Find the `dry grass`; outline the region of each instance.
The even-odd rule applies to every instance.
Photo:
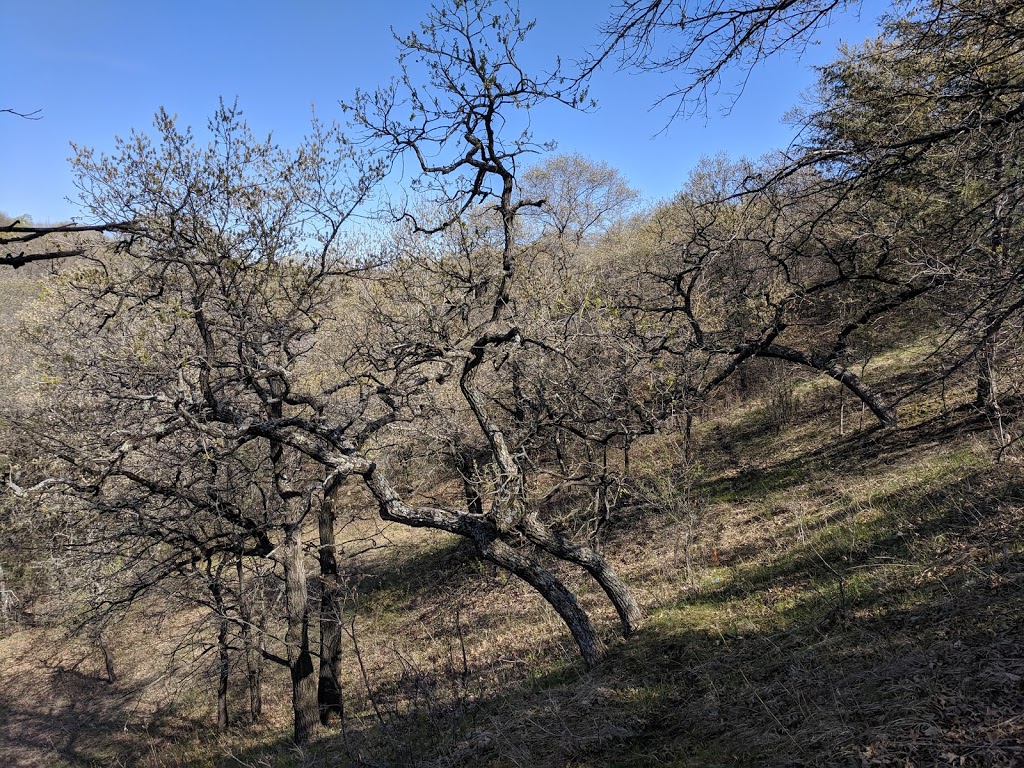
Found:
[[[288,745],[287,689],[278,679],[268,725],[219,738],[199,724],[210,722],[210,702],[204,695],[175,693],[173,708],[158,696],[154,646],[126,633],[116,642],[139,672],[114,686],[99,682],[99,659],[87,649],[39,653],[48,636],[35,629],[0,641],[5,662],[0,699],[0,758],[14,766],[99,764],[264,766],[405,765],[440,766],[1014,765],[1024,763],[1024,628],[1019,620],[1024,606],[1024,492],[1019,464],[995,464],[988,426],[965,411],[946,413],[933,395],[907,402],[905,424],[890,430],[838,428],[832,388],[801,384],[797,419],[779,429],[759,402],[734,408],[699,426],[699,463],[686,464],[677,437],[659,438],[640,451],[638,477],[671,477],[698,511],[680,508],[669,494],[628,493],[601,538],[605,553],[634,588],[650,620],[636,638],[615,640],[615,619],[607,603],[582,573],[559,569],[612,643],[601,667],[586,671],[555,614],[525,586],[475,559],[464,545],[448,536],[357,521],[346,531],[355,539],[373,538],[388,545],[348,560],[351,590],[345,725],[302,752]],[[915,370],[916,359],[896,356],[890,363],[898,376]]]

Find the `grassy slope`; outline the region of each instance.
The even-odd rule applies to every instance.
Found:
[[[287,745],[286,696],[280,696],[267,727],[221,739],[180,731],[182,709],[155,714],[130,747],[118,733],[57,750],[71,764],[126,762],[150,765],[332,765],[343,764],[544,766],[753,765],[1010,765],[1024,761],[1024,708],[1021,611],[1024,600],[1024,486],[1019,463],[994,464],[990,430],[967,411],[941,412],[941,402],[923,399],[904,404],[902,426],[886,431],[867,428],[839,436],[834,391],[816,380],[798,387],[799,415],[781,430],[771,427],[771,404],[736,406],[702,426],[699,467],[683,467],[678,442],[668,437],[648,446],[642,466],[652,478],[671,476],[694,506],[662,510],[628,499],[604,536],[604,551],[632,584],[651,619],[636,638],[613,642],[608,658],[597,670],[584,671],[555,615],[522,585],[476,562],[456,540],[420,531],[393,531],[394,546],[355,561],[359,597],[353,613],[358,650],[349,642],[347,727],[301,753]],[[615,625],[607,605],[579,573],[565,575],[610,638]],[[29,711],[29,694],[0,687],[0,714]],[[34,720],[26,715],[23,731],[0,725],[0,756],[13,751]],[[886,376],[905,376],[912,367],[897,356],[884,362]],[[52,764],[22,748],[23,765]],[[3,641],[0,654],[19,653],[17,637]],[[208,703],[195,701],[191,713],[209,720]],[[687,563],[687,523],[694,534]],[[119,719],[95,713],[100,724]]]

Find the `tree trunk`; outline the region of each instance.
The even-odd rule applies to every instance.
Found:
[[[561,559],[566,560],[582,567],[597,581],[613,604],[618,614],[624,635],[628,636],[637,630],[642,620],[642,613],[630,590],[604,558],[591,547],[574,543],[547,527],[532,514],[524,518],[520,528],[530,541],[545,551]]]
[[[553,573],[542,567],[533,557],[512,547],[500,538],[501,533],[491,521],[460,515],[447,510],[430,507],[412,507],[404,503],[385,478],[375,471],[374,465],[367,463],[360,471],[368,488],[379,503],[381,518],[415,527],[427,527],[454,533],[471,539],[485,559],[513,573],[531,585],[556,611],[568,628],[586,664],[593,667],[599,661],[605,649],[586,613],[580,606],[573,593],[564,586]]]
[[[97,636],[97,643],[103,657],[107,681],[108,683],[112,684],[116,682],[117,678],[112,655],[104,633],[102,629]]]
[[[477,465],[476,458],[470,450],[466,449],[456,453],[456,461],[462,478],[464,495],[468,512],[477,517],[484,517],[483,500],[479,493],[476,483]]]
[[[210,586],[214,602],[215,611],[218,618],[218,675],[217,698],[217,729],[222,732],[227,730],[229,726],[228,693],[230,666],[230,661],[228,641],[229,625],[223,593],[223,589],[219,579],[219,568],[218,575],[212,579]]]
[[[564,586],[553,573],[544,568],[533,558],[513,548],[499,538],[496,533],[473,538],[481,554],[484,558],[510,571],[528,583],[554,608],[569,630],[587,666],[592,667],[598,663],[606,650],[605,646],[598,636],[587,614],[580,606],[573,593]]]
[[[885,399],[851,371],[841,365],[836,360],[826,359],[816,354],[806,354],[798,350],[778,344],[771,344],[755,353],[757,356],[778,359],[806,366],[826,374],[840,383],[865,404],[884,426],[893,426],[898,422],[895,410],[885,402]]]
[[[977,354],[978,368],[976,387],[975,406],[990,413],[998,412],[998,402],[994,374],[994,345],[987,341],[981,344]]]
[[[260,721],[262,712],[262,677],[263,643],[262,620],[257,624],[255,604],[256,600],[255,596],[246,596],[242,560],[240,556],[236,562],[239,608],[241,623],[241,636],[246,667],[246,678],[249,697],[249,705],[250,723],[255,724]]]
[[[274,470],[274,481],[285,538],[280,548],[285,578],[286,626],[285,636],[286,654],[292,685],[292,704],[294,720],[293,740],[298,745],[306,744],[313,738],[319,726],[318,683],[310,648],[310,628],[311,616],[302,543],[302,524],[306,511],[299,506],[305,494],[292,487],[289,477],[297,455],[280,440],[270,439],[270,457]],[[265,401],[267,415],[274,420],[284,416],[283,402],[287,384],[277,376],[270,379],[269,388],[272,398]]]
[[[301,541],[301,533],[298,523],[287,525],[284,542],[281,547],[281,559],[284,565],[287,626],[285,636],[288,663],[292,686],[292,700],[294,719],[294,742],[299,745],[307,744],[316,732],[319,721],[319,711],[317,697],[317,684],[309,642],[309,630],[310,616],[306,578]]]
[[[321,598],[319,622],[320,636],[320,654],[318,688],[317,694],[320,720],[322,724],[328,725],[343,718],[343,700],[340,680],[341,666],[342,611],[340,583],[336,552],[335,531],[336,514],[334,504],[334,494],[338,484],[333,482],[325,491],[318,518],[319,536],[319,556],[321,587]]]
[[[519,336],[519,330],[513,326],[501,333],[487,333],[476,340],[464,365],[460,380],[460,389],[490,447],[494,462],[498,470],[497,489],[487,515],[502,533],[513,529],[526,513],[525,496],[525,479],[521,468],[500,426],[487,411],[485,398],[475,387],[475,379],[487,348],[514,342]],[[497,318],[498,308],[496,304],[495,311]]]

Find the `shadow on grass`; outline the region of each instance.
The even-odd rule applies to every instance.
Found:
[[[828,605],[800,605],[758,616],[755,606],[731,606],[748,626],[720,634],[685,627],[687,611],[681,611],[676,622],[663,621],[640,643],[621,654],[632,684],[659,692],[646,727],[633,741],[599,761],[601,765],[1010,765],[1019,760],[1024,708],[1020,694],[1020,677],[1024,667],[1016,650],[1024,637],[1015,616],[1022,606],[1019,596],[981,585],[960,584],[916,594],[913,605],[900,585],[879,590],[838,622],[829,621]]]
[[[378,605],[389,606],[394,603],[401,603],[406,607],[414,607],[418,604],[436,597],[440,589],[469,588],[485,583],[493,578],[495,569],[481,560],[470,541],[453,537],[442,541],[428,549],[419,549],[408,555],[392,558],[374,567],[373,572],[359,575],[358,592],[361,597]]]
[[[923,449],[944,446],[961,440],[966,435],[987,433],[991,427],[982,416],[968,410],[964,412],[942,414],[908,427],[886,429],[876,425],[845,436],[822,436],[817,446],[800,452],[797,456],[759,466],[743,466],[737,474],[724,474],[703,484],[702,491],[709,501],[740,502],[789,491],[811,479],[860,477],[872,470],[889,466],[920,455]],[[758,420],[754,426],[738,429],[728,435],[727,454],[739,449],[745,456],[754,453],[750,445],[770,433]],[[720,437],[726,433],[717,428],[714,433]]]
[[[874,563],[895,562],[907,565],[921,560],[922,551],[931,553],[930,565],[942,564],[942,549],[948,548],[950,537],[964,538],[967,546],[986,551],[989,557],[1006,559],[1006,542],[990,540],[983,531],[987,522],[997,518],[1006,504],[1024,505],[1024,493],[1018,473],[1011,469],[989,469],[973,469],[962,475],[938,482],[932,479],[910,484],[873,498],[873,504],[879,511],[869,522],[848,521],[850,509],[841,508],[823,516],[804,526],[800,538],[793,534],[793,544],[770,559],[755,550],[757,544],[747,544],[721,552],[723,562],[735,563],[730,580],[708,593],[705,599],[728,600],[790,582],[794,578],[834,578]]]
[[[97,675],[80,671],[77,665],[56,664],[44,670],[35,667],[9,681],[0,694],[0,762],[7,766],[45,765],[50,766],[103,766],[134,763],[144,756],[143,748],[131,732],[133,692],[108,683]]]
[[[577,662],[558,662],[557,642],[538,643],[533,662],[508,663],[492,657],[463,676],[435,669],[432,677],[374,689],[380,713],[349,719],[346,738],[329,735],[299,758],[283,744],[239,754],[219,765],[534,766],[728,766],[1015,765],[1024,757],[1023,626],[1019,620],[1024,604],[1024,557],[1017,536],[1024,517],[1020,482],[1012,471],[976,470],[944,483],[925,482],[901,499],[885,500],[895,509],[872,523],[851,560],[849,546],[795,546],[761,568],[734,566],[735,578],[713,591],[659,609],[636,638],[615,644],[599,668],[586,672]],[[848,590],[841,601],[837,587],[840,562]]]
[[[745,598],[714,606],[714,617],[733,616],[740,630],[719,632],[700,603],[660,613],[634,640],[615,646],[597,670],[585,671],[577,665],[552,665],[508,675],[504,685],[454,703],[411,698],[389,701],[381,720],[350,721],[348,737],[328,736],[301,755],[282,744],[237,754],[218,765],[571,766],[639,766],[1012,765],[1021,758],[1024,712],[1020,682],[1024,667],[1019,653],[1024,633],[1018,617],[1024,602],[1021,591],[963,578],[916,587],[897,580],[882,584],[836,621],[827,620],[826,604],[811,600],[769,609]],[[1004,576],[1024,574],[1024,564],[1017,557],[1007,562]],[[473,678],[492,675],[494,668],[472,669]]]

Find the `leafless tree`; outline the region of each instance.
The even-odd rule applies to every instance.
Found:
[[[733,100],[740,97],[754,64],[787,51],[800,52],[813,41],[816,33],[839,14],[858,11],[861,3],[850,0],[782,0],[764,3],[747,0],[624,0],[615,4],[602,28],[603,39],[584,60],[582,71],[586,77],[600,66],[611,63],[623,69],[651,72],[672,72],[675,84],[669,91],[661,95],[658,103],[668,105],[672,111],[670,120],[689,115],[707,108],[709,98],[725,87]]]
[[[411,235],[445,235],[440,263],[429,257],[402,261],[405,285],[419,284],[415,306],[428,320],[405,317],[402,326],[421,325],[419,349],[423,359],[450,360],[462,403],[466,406],[486,447],[469,452],[457,446],[465,472],[474,464],[487,466],[466,479],[477,488],[485,479],[491,490],[485,511],[481,494],[467,486],[467,511],[461,518],[490,528],[486,539],[475,539],[482,555],[514,570],[537,588],[567,622],[586,660],[595,661],[602,647],[587,617],[569,591],[522,551],[512,560],[494,546],[517,532],[543,551],[584,567],[601,585],[617,609],[625,632],[632,632],[641,618],[634,599],[606,561],[589,546],[573,543],[543,523],[529,500],[524,433],[515,423],[519,416],[514,408],[510,425],[490,392],[506,361],[522,358],[524,348],[541,346],[543,340],[530,338],[523,327],[526,316],[521,286],[527,282],[522,234],[524,211],[544,208],[546,200],[524,196],[517,180],[523,159],[543,148],[528,131],[510,123],[521,111],[544,102],[560,102],[572,108],[586,103],[584,92],[564,86],[566,79],[558,69],[537,81],[520,66],[516,50],[533,26],[522,22],[516,10],[486,1],[435,5],[420,33],[401,38],[403,74],[398,81],[373,93],[358,93],[348,109],[368,141],[385,152],[393,164],[409,159],[417,174],[413,182],[437,212],[427,218],[410,206],[397,211],[399,221],[409,221]],[[512,361],[505,369],[514,391],[521,364]],[[426,83],[416,81],[417,66],[425,70]]]

